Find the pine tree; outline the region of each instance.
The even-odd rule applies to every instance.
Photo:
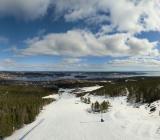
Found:
[[[84,103],[87,103],[87,98],[84,98]]]
[[[96,104],[92,103],[91,106],[91,110],[94,111],[94,105]]]
[[[91,102],[89,97],[88,96],[87,103],[90,104],[90,102]]]
[[[101,112],[106,112],[106,111],[108,108],[108,103],[105,101],[103,101],[100,106]]]
[[[80,99],[83,103],[84,98],[82,95],[80,98]]]
[[[95,112],[99,112],[100,110],[100,105],[98,101],[96,101],[94,107]]]

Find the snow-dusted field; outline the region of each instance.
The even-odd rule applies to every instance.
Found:
[[[36,121],[31,124],[25,126],[21,129],[16,131],[12,136],[5,139],[10,140],[160,140],[160,116],[158,115],[158,111],[152,114],[149,114],[149,110],[145,109],[145,105],[140,106],[140,108],[134,108],[133,106],[126,103],[126,97],[109,98],[105,100],[109,100],[112,106],[109,111],[103,115],[105,121],[100,123],[100,114],[89,114],[86,110],[91,106],[87,104],[81,103],[79,98],[75,98],[74,94],[68,94],[69,90],[66,89],[65,91],[57,101],[47,105],[37,118]],[[100,97],[90,96],[92,101],[98,100],[103,101],[105,97]],[[86,91],[89,90],[96,89],[96,87],[91,88],[82,88]],[[160,102],[156,102],[157,107]]]

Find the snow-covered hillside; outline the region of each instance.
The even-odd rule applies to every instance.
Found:
[[[126,97],[107,98],[101,97],[90,96],[91,102],[98,100],[98,101],[109,100],[112,106],[109,111],[103,115],[105,121],[100,123],[100,114],[96,114],[88,113],[87,110],[91,106],[81,102],[79,98],[76,98],[73,94],[69,94],[73,90],[65,89],[62,90],[66,92],[62,93],[61,97],[57,98],[57,101],[50,104],[46,106],[39,116],[37,117],[36,121],[31,124],[25,126],[21,129],[16,131],[12,136],[5,139],[8,140],[160,140],[160,117],[157,111],[151,114],[147,107],[146,110],[146,105],[142,105],[138,108],[131,105],[126,102]],[[90,91],[100,87],[88,87],[90,88],[83,88],[83,90],[87,91],[87,89]],[[158,107],[159,102],[155,102],[156,106]]]

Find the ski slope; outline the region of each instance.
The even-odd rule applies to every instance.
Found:
[[[77,98],[72,94],[68,93],[73,90],[65,89],[65,91],[57,101],[47,105],[37,118],[36,121],[31,124],[25,126],[21,129],[16,131],[13,135],[5,139],[8,140],[160,140],[160,116],[158,116],[158,112],[151,114],[149,112],[145,107],[145,105],[143,105],[138,108],[133,107],[133,105],[126,104],[126,97],[109,98],[105,100],[109,100],[112,106],[107,113],[103,114],[104,122],[100,122],[100,114],[96,114],[88,113],[87,110],[90,106],[90,105],[82,103],[79,98]],[[103,101],[105,97],[100,97],[90,96],[91,101]],[[91,90],[92,87],[88,88],[82,88],[87,91],[87,89]],[[94,86],[93,89],[97,89]],[[159,104],[159,102],[156,103]]]

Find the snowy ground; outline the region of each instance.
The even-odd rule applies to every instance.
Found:
[[[10,140],[160,140],[160,117],[157,112],[150,114],[148,110],[144,108],[147,105],[143,105],[138,108],[134,108],[133,106],[126,103],[126,97],[108,98],[112,106],[109,111],[103,115],[105,122],[101,123],[100,120],[100,114],[89,114],[86,110],[91,106],[80,102],[79,98],[75,98],[74,94],[67,94],[71,91],[66,89],[58,100],[46,106],[39,116],[37,117],[36,121],[15,132],[12,136],[5,139]],[[92,101],[98,100],[103,101],[105,97],[100,97],[90,96]],[[160,104],[160,102],[155,102],[156,105]],[[83,90],[87,90],[87,88],[83,88]]]

